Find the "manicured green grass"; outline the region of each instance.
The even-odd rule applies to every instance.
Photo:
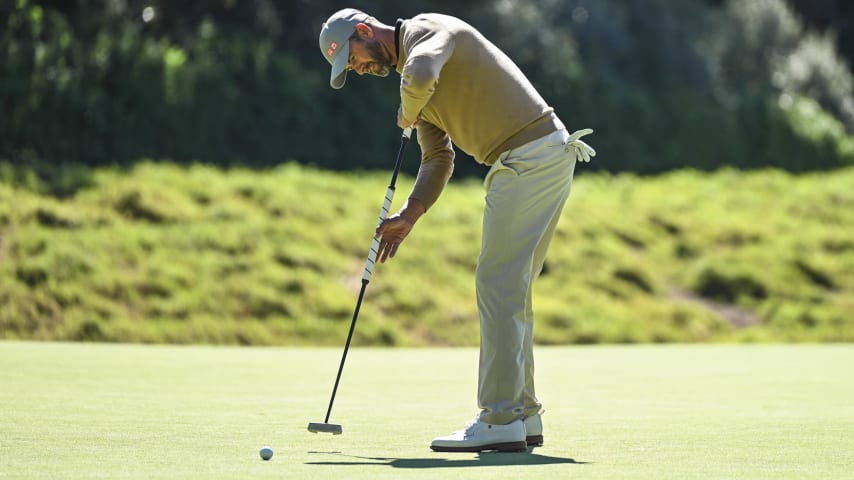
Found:
[[[854,461],[854,347],[837,345],[733,346],[542,347],[537,351],[539,394],[545,405],[545,446],[520,454],[437,454],[427,449],[431,438],[462,426],[475,413],[476,349],[352,349],[331,421],[345,427],[341,436],[311,434],[305,430],[307,422],[323,420],[341,349],[199,347],[1,342],[0,347],[0,478],[214,479],[218,478],[357,479],[408,478],[573,479],[850,478]],[[276,450],[270,462],[260,460],[258,450],[267,443]]]

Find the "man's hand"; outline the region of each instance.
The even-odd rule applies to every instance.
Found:
[[[398,127],[403,128],[417,128],[417,125],[420,120],[420,112],[416,117],[414,121],[410,123],[403,118],[402,106],[398,108],[397,117],[397,123]]]
[[[375,233],[375,237],[380,237],[380,246],[377,255],[377,259],[382,263],[395,256],[400,245],[407,236],[418,219],[426,210],[421,202],[414,198],[410,198],[399,212],[385,219],[377,228]]]
[[[376,230],[376,236],[381,238],[379,250],[377,255],[380,262],[383,263],[390,257],[394,257],[400,245],[412,229],[413,223],[398,213],[384,220],[380,226]]]

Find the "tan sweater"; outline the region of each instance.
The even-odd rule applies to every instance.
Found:
[[[491,165],[501,153],[549,134],[565,127],[513,61],[475,29],[460,19],[440,14],[422,14],[402,22],[397,70],[401,75],[401,108],[403,118],[411,123],[420,115],[416,136],[422,148],[422,162],[410,197],[419,200],[428,210],[435,202],[452,174],[454,155],[451,142],[483,164]]]

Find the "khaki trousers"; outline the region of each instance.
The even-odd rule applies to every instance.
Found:
[[[570,134],[565,130],[560,130],[515,149],[502,153],[489,171],[484,182],[486,199],[483,222],[482,247],[476,272],[476,288],[481,333],[478,392],[478,404],[481,409],[480,420],[494,424],[504,424],[540,412],[541,404],[535,395],[534,378],[532,285],[542,269],[546,253],[564,205],[569,195],[576,161],[575,149],[565,144]]]

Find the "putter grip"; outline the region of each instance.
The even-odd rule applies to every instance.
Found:
[[[371,278],[374,266],[380,245],[380,237],[374,237],[368,256],[363,275],[363,280],[369,282]],[[377,227],[388,217],[395,191],[394,187],[389,187],[387,190],[383,206],[380,212]]]

